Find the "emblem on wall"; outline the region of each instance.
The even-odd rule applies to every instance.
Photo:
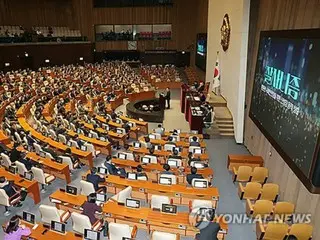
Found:
[[[221,30],[221,44],[224,51],[227,51],[228,47],[229,49],[230,37],[231,30],[230,26],[230,22],[228,14],[225,14],[222,25]]]

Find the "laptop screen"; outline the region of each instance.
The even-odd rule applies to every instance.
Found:
[[[207,188],[208,186],[208,182],[204,180],[195,180],[194,183],[194,187],[197,188]]]
[[[143,157],[142,159],[142,163],[149,164],[151,161],[152,160],[148,157]]]
[[[89,229],[85,229],[84,232],[84,239],[89,240],[100,240],[100,232],[94,231]]]
[[[67,185],[66,188],[66,192],[73,195],[77,195],[77,188],[76,187]]]
[[[122,153],[119,153],[118,156],[119,159],[124,159],[125,161],[126,157],[126,154]]]
[[[51,221],[51,230],[56,231],[61,233],[65,233],[65,224],[59,222],[53,221]]]
[[[87,151],[87,146],[82,145],[81,148],[82,151]]]
[[[98,173],[103,174],[107,174],[107,169],[102,167],[98,167]]]
[[[129,199],[127,197],[126,202],[126,207],[133,208],[140,208],[140,202],[139,200]]]
[[[176,214],[177,212],[177,206],[175,205],[166,204],[162,204],[162,212],[167,213]]]
[[[170,158],[167,162],[168,165],[173,167],[177,167],[178,163],[176,160],[171,159]]]
[[[159,183],[165,185],[172,185],[172,179],[170,178],[164,177],[160,177],[159,179]]]
[[[97,192],[96,197],[97,201],[102,202],[106,202],[107,200],[107,195],[98,193]]]
[[[29,223],[34,224],[35,222],[35,215],[24,211],[23,213],[23,217],[22,217],[24,221],[28,222]]]
[[[32,173],[28,172],[25,172],[24,174],[24,178],[31,181],[33,178],[33,177]]]
[[[135,173],[127,173],[127,179],[133,180],[137,180],[137,174]]]

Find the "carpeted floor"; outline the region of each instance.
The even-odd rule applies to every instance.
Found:
[[[244,154],[248,153],[245,147],[241,145],[237,145],[233,139],[209,139],[211,140],[206,140],[207,148],[210,158],[210,165],[214,170],[213,186],[219,187],[220,199],[218,205],[217,213],[245,213],[245,202],[240,200],[237,194],[237,186],[233,184],[230,174],[227,169],[227,155],[231,153]],[[188,123],[184,120],[184,115],[180,113],[180,100],[179,91],[172,91],[171,109],[165,111],[164,127],[167,129],[180,129],[183,131],[189,131]],[[255,232],[255,226],[248,224],[230,224],[226,240],[251,240],[256,239]],[[0,224],[2,224],[9,220],[10,217],[16,214],[22,215],[22,211],[28,211],[36,214],[36,221],[40,221],[40,217],[38,209],[40,204],[34,205],[33,199],[27,198],[21,208],[11,208],[12,214],[8,217],[6,217],[2,214],[0,214]],[[41,204],[48,204],[52,205],[49,200],[49,195],[58,189],[65,187],[65,181],[57,179],[47,189],[46,193],[41,193]],[[72,181],[71,185],[78,187],[83,173],[88,170],[88,166],[74,172],[72,176]],[[146,240],[150,238],[145,231],[139,229],[137,237],[138,240]],[[104,156],[100,156],[94,161],[96,166],[101,164],[104,160]],[[72,231],[72,222],[70,218],[67,225],[67,230]],[[153,129],[157,124],[153,123],[149,125],[149,129]],[[123,104],[118,110],[125,112],[125,108]],[[180,207],[178,211],[187,211],[186,207]],[[3,231],[0,231],[0,239],[3,239]],[[181,239],[188,240],[192,238],[181,237]],[[0,211],[4,211],[4,207],[0,207]]]

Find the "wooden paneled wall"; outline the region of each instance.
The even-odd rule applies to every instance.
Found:
[[[138,41],[138,50],[153,49],[158,47],[162,47],[166,49],[186,50],[192,46],[192,55],[193,55],[197,32],[206,32],[207,27],[208,7],[208,0],[175,0],[174,7],[147,7],[125,8],[93,8],[93,0],[34,0],[30,1],[20,0],[0,0],[0,25],[22,25],[30,27],[35,25],[42,26],[68,26],[72,28],[80,29],[82,34],[88,37],[89,40],[94,42],[94,24],[158,24],[167,23],[172,24],[172,31],[173,35],[172,40],[150,41]],[[98,51],[106,49],[119,50],[123,50],[127,49],[127,41],[113,41],[111,42],[100,42],[95,45]]]
[[[258,49],[260,31],[267,30],[301,29],[304,28],[320,28],[320,0],[259,0],[252,0],[251,5],[250,31],[249,36],[248,70],[247,72],[246,105],[247,103],[245,122],[245,145],[252,154],[264,156],[266,164],[270,171],[270,182],[274,182],[280,184],[280,199],[292,202],[296,204],[296,212],[301,213],[311,213],[314,226],[314,232],[313,239],[320,239],[320,230],[319,226],[320,220],[320,195],[310,194],[307,190],[272,146],[251,120],[248,115],[249,112],[256,61]]]

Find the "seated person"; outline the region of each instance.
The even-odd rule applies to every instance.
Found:
[[[218,240],[217,236],[220,229],[220,227],[219,223],[215,222],[213,222],[215,214],[214,210],[210,209],[206,215],[205,213],[205,217],[200,216],[202,217],[199,218],[206,218],[201,220],[203,221],[198,221],[197,227],[201,225],[202,226],[206,226],[205,228],[201,227],[200,229],[200,233],[197,233],[195,239],[198,240]]]
[[[160,134],[162,136],[164,136],[165,132],[165,130],[160,123],[157,128],[154,129],[154,132]]]
[[[86,176],[86,180],[91,183],[92,183],[96,192],[101,190],[106,193],[106,186],[99,186],[99,183],[101,183],[105,182],[105,178],[103,178],[98,175],[97,174],[97,168],[93,167],[91,170],[91,173]]]
[[[173,140],[173,137],[171,136],[169,136],[167,140],[167,143],[165,144],[171,144],[176,146],[176,144]]]
[[[190,185],[192,184],[192,180],[195,179],[203,179],[203,176],[201,174],[197,174],[197,168],[193,167],[191,167],[191,173],[189,174],[187,174],[186,178],[189,185]]]
[[[74,165],[77,163],[79,163],[78,169],[79,167],[80,169],[80,164],[81,164],[78,158],[73,156],[70,148],[68,148],[65,150],[65,154],[63,156],[69,157]]]
[[[56,152],[53,150],[49,148],[49,144],[48,143],[44,143],[42,149],[43,151],[51,154],[54,159],[58,159],[56,158],[58,157]]]
[[[27,195],[27,192],[23,190],[19,191],[14,185],[14,182],[12,181],[7,181],[7,179],[3,176],[1,176],[0,179],[0,189],[2,189],[5,191],[9,198],[11,198],[15,199],[20,196],[20,202],[15,206],[19,206],[18,207],[22,205],[21,202],[23,202],[25,199]]]
[[[13,164],[17,159],[18,161],[21,157],[21,152],[18,150],[17,149],[19,145],[18,143],[14,143],[13,149],[10,154],[10,160]]]
[[[26,138],[29,146],[33,146],[33,143],[37,143],[37,142],[32,136],[31,132],[29,130],[26,134]]]
[[[150,139],[147,135],[145,138],[146,148],[149,149],[154,146],[152,144],[152,142],[151,144]]]
[[[98,219],[96,218],[95,213],[96,212],[102,212],[102,207],[97,205],[96,202],[96,193],[91,193],[90,195],[89,193],[88,199],[82,206],[83,210],[82,214],[88,216],[92,225],[96,223]]]
[[[175,149],[173,152],[173,154],[169,156],[169,158],[178,159],[182,159],[181,155],[180,157],[179,154],[178,150]]]
[[[161,172],[161,174],[169,174],[174,175],[174,173],[169,170],[171,169],[170,165],[166,164],[164,164],[163,167],[164,171]]]
[[[25,225],[21,225],[20,218],[20,217],[16,215],[12,217],[7,225],[4,229],[5,234],[4,239],[5,240],[19,240],[30,235],[31,233],[31,232],[30,228],[26,227]]]
[[[172,135],[177,136],[179,135],[178,130],[176,129],[174,129],[172,133]]]
[[[110,155],[106,157],[106,162],[105,160],[104,166],[107,168],[110,175],[114,175],[119,176],[126,177],[126,173],[125,169],[121,168],[117,168],[111,161],[112,157]]]
[[[77,133],[74,137],[74,141],[77,142],[78,145],[80,149],[84,143],[83,142],[79,137]]]
[[[152,147],[149,149],[149,155],[152,156],[156,156],[154,153],[155,149],[156,148]]]
[[[190,143],[190,146],[200,146],[200,144],[197,140],[197,138],[198,137],[194,136],[193,135],[192,140]]]
[[[298,240],[298,238],[297,237],[293,235],[290,235],[286,237],[282,240]]]
[[[26,154],[24,153],[22,153],[22,155],[20,159],[18,161],[24,164],[27,170],[30,171],[32,167],[37,165],[36,163],[31,160],[30,161],[27,157],[26,159]]]
[[[148,181],[148,178],[146,174],[146,173],[143,172],[143,167],[140,165],[138,165],[137,168],[137,177],[146,177]]]

